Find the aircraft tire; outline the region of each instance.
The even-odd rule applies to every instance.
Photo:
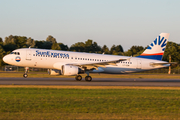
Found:
[[[82,76],[80,75],[78,75],[74,78],[78,81],[81,81],[82,80]]]
[[[23,74],[23,77],[26,78],[29,76],[27,74]]]
[[[86,81],[90,82],[92,79],[92,77],[90,76],[86,76],[85,79]]]

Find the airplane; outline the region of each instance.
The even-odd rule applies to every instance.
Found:
[[[171,63],[164,61],[162,61],[162,59],[166,46],[169,37],[169,33],[161,33],[147,48],[142,54],[136,57],[134,57],[114,55],[98,54],[92,53],[74,52],[70,51],[52,50],[44,49],[30,48],[23,48],[17,49],[13,51],[9,54],[3,57],[3,61],[6,63],[17,66],[25,67],[25,72],[23,75],[24,78],[26,78],[29,76],[27,75],[29,67],[36,68],[43,68],[48,69],[48,73],[51,75],[64,75],[77,76],[74,78],[78,81],[82,81],[82,77],[80,74],[86,73],[87,75],[85,78],[86,81],[92,81],[92,77],[88,74],[93,73],[106,73],[115,74],[130,73],[139,72],[161,68],[170,66],[172,64]]]

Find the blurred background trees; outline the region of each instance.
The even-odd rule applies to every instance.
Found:
[[[132,57],[137,56],[144,52],[145,48],[144,50],[144,47],[140,46],[132,46],[128,51],[124,52],[124,55],[127,56],[134,56]]]
[[[123,49],[121,45],[116,45],[118,46],[113,45],[110,50],[110,52],[109,50],[110,54],[115,55],[123,55],[124,50]]]
[[[109,48],[105,45],[102,46],[102,47],[96,42],[90,39],[84,42],[78,42],[73,44],[69,47],[66,45],[62,43],[58,43],[55,38],[51,35],[50,35],[45,39],[47,40],[34,40],[34,39],[30,37],[28,38],[24,36],[15,36],[11,35],[7,37],[5,37],[4,41],[0,36],[0,66],[2,66],[5,64],[2,60],[3,56],[10,53],[12,51],[19,48],[25,48],[29,47],[34,48],[48,49],[57,50],[71,51],[82,52],[94,53],[105,54],[119,55],[130,56],[139,56],[147,47],[144,48],[143,46],[133,46],[129,49],[126,51],[124,51],[122,46],[120,44],[118,45],[111,45],[113,46]],[[164,61],[169,61],[169,55],[171,55],[172,62],[176,62],[180,63],[180,44],[179,44],[172,42],[168,42],[165,51],[163,58]]]
[[[94,40],[87,39],[89,40],[85,41],[85,43],[81,42],[76,43],[72,45],[71,44],[70,51],[84,52],[95,53],[101,53],[101,47],[95,42],[92,41]]]
[[[180,62],[180,44],[179,44],[172,42],[168,42],[167,44],[163,58],[164,61],[169,61],[169,55],[171,55],[171,61],[174,62]]]

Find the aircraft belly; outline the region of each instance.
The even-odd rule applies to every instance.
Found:
[[[143,70],[141,69],[127,68],[119,68],[115,67],[117,68],[113,67],[108,67],[106,68],[102,68],[104,71],[104,73],[109,73],[116,74],[127,73],[138,72]]]

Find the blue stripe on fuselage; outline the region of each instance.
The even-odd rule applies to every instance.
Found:
[[[143,56],[139,55],[141,56],[136,56],[140,58],[153,59],[158,60],[162,60],[163,55],[153,55],[147,56]]]

